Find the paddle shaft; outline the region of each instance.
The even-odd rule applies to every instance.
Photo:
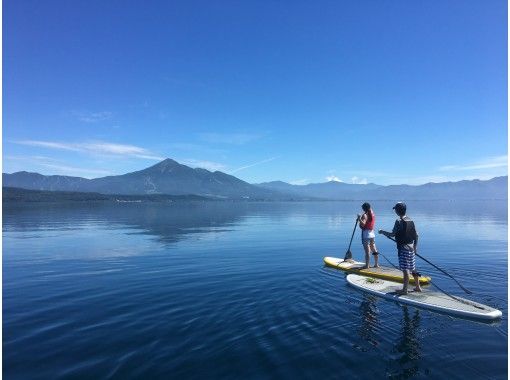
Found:
[[[422,256],[416,253],[414,254],[429,264],[443,273],[455,281],[459,286],[462,289],[468,294],[472,294],[472,292],[467,289],[458,282],[454,277],[444,270],[440,268]],[[384,234],[387,238],[395,242],[397,241],[393,238]]]
[[[352,235],[351,236],[349,247],[348,246],[348,251],[350,251],[351,246],[353,238],[358,222],[359,218],[357,216],[355,223],[355,224]]]
[[[357,225],[359,218],[357,216],[355,224],[351,238],[348,249],[344,257],[344,261],[353,259],[352,258],[352,253],[350,250],[350,249],[352,242],[353,238]]]

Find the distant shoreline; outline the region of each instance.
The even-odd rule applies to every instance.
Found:
[[[187,195],[148,194],[144,195],[100,194],[102,193],[88,192],[54,191],[40,190],[32,190],[20,188],[8,187],[2,187],[2,199],[4,203],[19,202],[94,202],[98,201],[109,202],[129,203],[152,202],[194,201],[209,201],[214,199],[206,197],[191,194]]]
[[[42,190],[35,190],[12,187],[2,187],[2,200],[4,204],[25,203],[83,203],[94,202],[117,203],[154,203],[158,202],[162,203],[191,201],[214,202],[223,201],[230,202],[234,201],[247,202],[352,202],[367,200],[365,199],[328,199],[312,198],[306,199],[300,198],[276,199],[236,198],[228,198],[210,197],[191,194],[182,195],[160,194],[140,194],[136,195],[116,194],[106,194],[91,192],[56,191]],[[408,201],[447,201],[451,202],[460,201],[507,201],[507,198],[470,198],[448,199],[439,198],[435,199],[414,199],[411,197],[403,197]],[[401,200],[400,199],[375,199],[369,200],[381,202]]]

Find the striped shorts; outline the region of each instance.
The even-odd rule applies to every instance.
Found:
[[[413,251],[409,251],[402,249],[398,250],[399,268],[401,270],[406,270],[415,271],[415,255]]]

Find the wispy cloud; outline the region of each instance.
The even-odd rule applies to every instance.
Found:
[[[83,176],[88,178],[93,176],[102,175],[104,176],[113,174],[109,171],[105,170],[91,169],[61,165],[46,163],[39,163],[39,167],[40,166],[52,169],[62,174],[69,174],[74,175],[79,174]]]
[[[72,151],[91,154],[123,156],[130,157],[153,160],[162,160],[165,158],[154,154],[147,149],[132,145],[128,145],[103,142],[77,143],[56,142],[31,140],[24,140],[22,141],[15,141],[17,144],[40,147],[52,149]]]
[[[121,155],[140,155],[144,156],[148,155],[148,151],[143,148],[131,145],[116,144],[103,142],[99,142],[97,143],[87,143],[79,144],[80,148],[100,153],[112,154]]]
[[[2,157],[4,160],[23,161],[34,161],[32,162],[39,161],[54,161],[56,160],[52,158],[47,156],[38,156],[40,155],[34,156],[19,156],[7,155]]]
[[[355,176],[351,178],[351,183],[354,184],[367,184],[368,182],[366,178],[360,178],[356,176]]]
[[[335,175],[330,175],[326,177],[326,181],[331,182],[331,181],[336,182],[345,182],[340,179],[340,178]]]
[[[107,170],[69,166],[62,162],[53,158],[45,156],[16,156],[8,155],[4,157],[4,161],[16,161],[21,162],[25,165],[33,166],[42,168],[51,169],[51,174],[73,175],[74,176],[79,175],[88,178],[92,178],[94,177],[114,174]]]
[[[201,133],[197,135],[201,140],[208,143],[219,144],[242,145],[258,139],[262,136],[257,134],[241,133],[223,134],[217,133]]]
[[[251,164],[235,169],[231,171],[230,170],[230,174],[233,174],[242,170],[249,168],[265,163],[272,161],[278,158],[279,157],[274,157],[267,159]]]
[[[508,167],[508,155],[503,155],[499,156],[489,157],[484,159],[477,162],[461,165],[451,165],[443,166],[438,169],[441,171],[461,171],[478,170],[498,168]]]
[[[72,144],[55,142],[43,141],[27,140],[23,140],[21,141],[15,141],[15,143],[22,145],[34,146],[39,147],[54,149],[60,150],[79,151],[80,151],[79,144]]]
[[[201,168],[206,169],[210,171],[225,171],[228,169],[227,168],[224,164],[208,161],[192,159],[181,159],[183,160],[179,160],[179,162],[185,165],[196,168]]]
[[[354,184],[367,184],[368,182],[366,178],[361,178],[357,176],[353,176],[351,179],[351,183]],[[337,176],[333,174],[330,175],[326,177],[326,181],[331,182],[345,182]]]

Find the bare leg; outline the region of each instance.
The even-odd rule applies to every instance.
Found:
[[[421,293],[422,289],[419,282],[419,277],[417,273],[413,273],[413,277],[415,282],[415,286],[414,290]]]
[[[377,252],[378,252],[376,247],[375,245],[375,241],[371,241],[370,244],[370,248],[372,253]],[[378,261],[379,257],[378,253],[377,255],[373,255],[374,257],[374,267],[377,268],[379,267]]]
[[[403,289],[401,290],[401,294],[406,294],[408,293],[409,277],[409,273],[407,270],[403,270]]]
[[[363,246],[365,253],[365,267],[362,269],[366,269],[369,268],[370,253],[370,249],[368,244],[363,244]]]

